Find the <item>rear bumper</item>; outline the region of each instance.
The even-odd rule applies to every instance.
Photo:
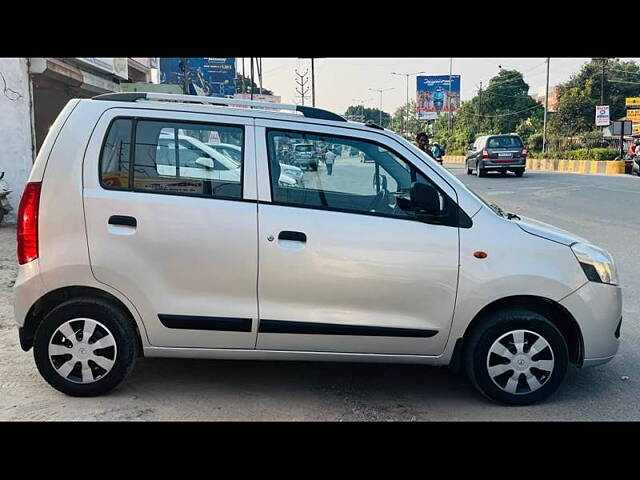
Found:
[[[526,165],[526,161],[522,160],[499,162],[501,161],[488,161],[486,160],[480,163],[485,170],[496,170],[509,169],[520,168],[524,169]]]
[[[13,306],[14,308],[14,319],[19,327],[23,327],[26,317],[34,303],[44,295],[46,291],[40,274],[39,265],[39,260],[36,259],[19,267],[17,278],[13,288],[14,298]]]

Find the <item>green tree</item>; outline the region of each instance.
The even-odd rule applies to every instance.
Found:
[[[377,108],[372,108],[362,107],[362,105],[353,105],[348,107],[345,113],[345,117],[351,118],[357,121],[367,122],[370,121],[379,124],[380,122],[380,110]],[[389,113],[382,111],[382,125],[380,126],[386,127],[390,124],[391,116]],[[364,111],[364,119],[362,118]]]
[[[428,132],[429,130],[426,122],[418,119],[415,101],[410,101],[409,104],[404,104],[397,108],[393,115],[391,122],[391,129],[401,134],[404,133],[409,139],[413,140],[419,132],[423,131]],[[407,121],[407,108],[409,116],[408,123],[408,128],[404,128]]]
[[[604,83],[604,104],[610,106],[610,115],[612,120],[625,116],[625,97],[640,96],[640,66],[633,61],[624,62],[614,59],[593,58],[590,62],[583,65],[580,71],[563,84],[558,85],[558,104],[555,113],[549,123],[550,132],[560,135],[575,135],[581,132],[587,132],[595,129],[595,107],[600,104],[602,95],[602,75],[603,63],[605,68]]]
[[[474,141],[477,136],[485,134],[514,133],[519,129],[528,136],[537,132],[541,128],[544,109],[541,104],[528,95],[529,85],[525,82],[521,73],[515,70],[502,69],[497,75],[490,79],[489,84],[472,99],[462,104],[454,117],[453,130],[448,129],[448,115],[443,115],[434,123],[435,140],[442,144],[448,152],[463,150]]]

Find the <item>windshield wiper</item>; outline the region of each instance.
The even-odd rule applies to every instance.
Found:
[[[510,219],[514,219],[521,220],[521,219],[517,214],[511,213],[507,213],[507,218]]]

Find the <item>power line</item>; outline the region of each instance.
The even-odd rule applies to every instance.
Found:
[[[480,114],[470,113],[472,115],[483,117],[492,118],[508,116],[514,115],[528,111],[537,108],[543,108],[543,104],[535,104],[537,105],[519,111],[505,114],[493,115]]]

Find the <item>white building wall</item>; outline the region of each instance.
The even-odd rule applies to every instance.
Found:
[[[19,200],[33,165],[33,149],[31,116],[31,99],[27,60],[23,58],[0,58],[0,70],[7,88],[17,92],[3,91],[5,86],[0,77],[0,172],[5,171],[4,179],[13,192],[9,195],[9,200],[14,209],[4,220],[9,223],[15,223]]]

